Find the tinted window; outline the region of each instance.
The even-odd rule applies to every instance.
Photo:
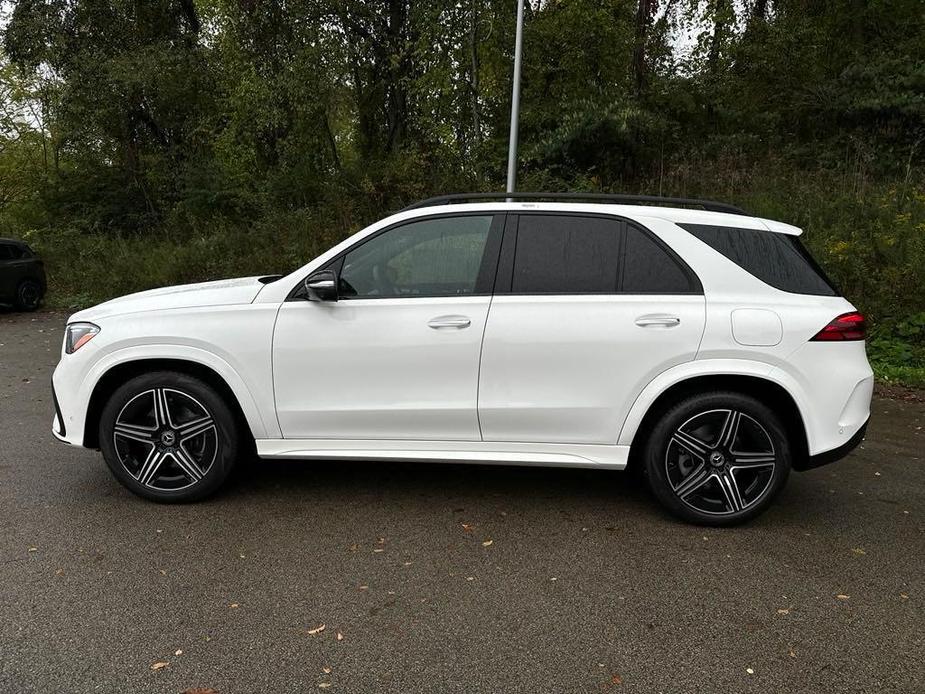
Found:
[[[7,244],[0,244],[0,261],[5,260],[9,260],[13,257],[12,252],[12,247]]]
[[[616,293],[617,283],[621,221],[600,218],[559,215],[521,215],[519,219],[513,271],[512,292],[517,293]]]
[[[346,255],[340,275],[340,292],[345,298],[430,297],[468,295],[475,292],[493,218],[489,215],[429,219],[405,224],[374,237]]]
[[[681,294],[701,291],[700,287],[692,281],[691,277],[660,244],[639,228],[629,225],[626,229],[625,258],[622,285],[622,292],[635,293]]]
[[[767,231],[705,225],[682,224],[679,225],[756,277],[776,288],[789,292],[804,294],[833,296],[837,293],[822,271],[795,236]]]

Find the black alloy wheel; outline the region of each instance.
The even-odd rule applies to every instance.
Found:
[[[117,390],[104,409],[100,424],[100,445],[107,463],[120,482],[136,494],[157,501],[183,501],[201,498],[215,490],[225,479],[233,466],[239,448],[234,416],[227,405],[211,386],[186,374],[169,372],[159,372],[134,378]]]

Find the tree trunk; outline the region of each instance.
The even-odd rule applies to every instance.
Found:
[[[387,110],[387,121],[388,127],[386,143],[386,150],[390,152],[397,151],[405,142],[407,138],[408,104],[406,81],[410,61],[408,47],[405,43],[410,39],[407,35],[408,13],[407,0],[389,0],[386,51],[386,55],[382,56],[388,82],[386,86]]]
[[[470,27],[470,56],[471,64],[470,85],[470,104],[472,124],[472,150],[480,145],[480,128],[481,130],[479,103],[479,68],[480,64],[478,46],[478,0],[472,0],[472,7]]]
[[[708,67],[710,73],[715,74],[719,68],[719,60],[726,33],[733,17],[734,10],[731,4],[731,0],[716,0],[713,9],[713,30],[711,38],[708,59]]]
[[[633,56],[632,62],[635,88],[637,96],[641,96],[645,91],[648,79],[647,53],[646,49],[649,32],[657,6],[657,0],[638,0],[635,22],[635,30]]]

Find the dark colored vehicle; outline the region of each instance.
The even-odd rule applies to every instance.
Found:
[[[0,305],[11,305],[21,311],[34,311],[39,307],[46,291],[46,277],[43,262],[24,242],[10,239],[0,238]]]

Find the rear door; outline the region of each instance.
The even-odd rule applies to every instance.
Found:
[[[479,381],[479,420],[484,441],[614,444],[630,406],[643,387],[661,371],[694,358],[704,329],[705,305],[701,285],[692,271],[652,232],[614,216],[555,213],[529,213],[510,217],[504,236],[498,277],[485,331]]]

